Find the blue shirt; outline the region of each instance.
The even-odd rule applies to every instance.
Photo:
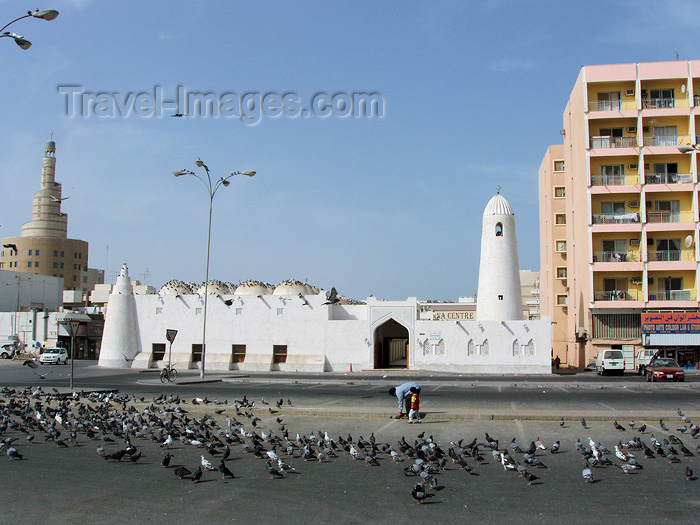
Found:
[[[407,382],[396,387],[396,391],[395,393],[398,399],[398,407],[400,412],[404,411],[403,410],[403,403],[404,399],[410,395],[410,388],[415,388],[420,391],[421,388],[419,384],[415,382]]]

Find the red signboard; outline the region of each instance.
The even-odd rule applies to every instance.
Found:
[[[648,312],[641,314],[642,329],[642,333],[700,333],[700,312]]]

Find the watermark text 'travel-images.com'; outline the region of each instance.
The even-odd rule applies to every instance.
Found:
[[[236,119],[250,125],[258,124],[263,117],[272,118],[284,117],[293,118],[307,118],[312,117],[327,118],[332,116],[342,118],[381,118],[385,116],[384,97],[376,92],[333,93],[319,92],[310,97],[308,106],[302,103],[302,97],[292,91],[283,94],[273,93],[247,92],[241,95],[231,92],[221,93],[188,91],[184,86],[178,86],[173,97],[166,98],[163,87],[155,86],[152,91],[126,92],[89,91],[78,85],[60,85],[57,90],[64,98],[65,116],[87,118],[92,116],[100,118],[157,117],[167,116]]]

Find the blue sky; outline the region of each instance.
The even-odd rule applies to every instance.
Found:
[[[548,145],[561,143],[562,112],[582,65],[655,61],[696,59],[699,18],[691,1],[649,2],[507,2],[338,2],[140,1],[48,0],[47,5],[0,0],[3,25],[31,8],[54,8],[61,12],[55,21],[25,19],[9,28],[33,42],[33,48],[23,52],[9,39],[0,39],[0,60],[5,68],[0,90],[3,131],[0,143],[0,237],[15,236],[31,217],[32,196],[39,188],[43,146],[53,131],[57,147],[57,180],[62,183],[70,236],[90,242],[90,267],[107,268],[109,282],[124,261],[134,277],[157,287],[174,278],[203,282],[209,195],[194,177],[173,178],[172,171],[185,168],[200,172],[193,162],[200,156],[217,178],[238,170],[257,170],[255,178],[235,177],[215,195],[210,278],[233,282],[254,279],[274,284],[293,278],[361,300],[372,294],[383,299],[453,300],[477,292],[482,211],[499,184],[516,214],[520,269],[539,269],[537,170]],[[165,96],[174,100],[178,85],[190,92],[295,94],[306,109],[316,94],[381,93],[383,117],[264,116],[254,125],[232,117],[165,116],[99,116],[89,109],[67,116],[66,101],[58,86],[75,86],[84,92],[117,94],[122,98],[160,88]]]

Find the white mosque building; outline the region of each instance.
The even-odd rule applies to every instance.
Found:
[[[344,299],[330,300],[328,292],[297,281],[286,281],[275,287],[254,281],[233,285],[212,280],[207,287],[205,371],[253,371],[346,372],[400,367],[413,370],[485,373],[551,374],[551,319],[523,320],[514,213],[505,198],[498,193],[486,204],[483,219],[477,307],[475,311],[460,303],[423,303],[412,297],[402,301],[385,301],[370,297],[363,303]],[[202,338],[204,307],[204,285],[198,288],[179,281],[171,281],[156,294],[134,295],[125,264],[109,297],[99,361],[99,366],[144,369],[162,367],[170,358],[180,370],[200,368],[202,360]],[[177,330],[177,335],[171,345],[166,338],[166,330]]]

